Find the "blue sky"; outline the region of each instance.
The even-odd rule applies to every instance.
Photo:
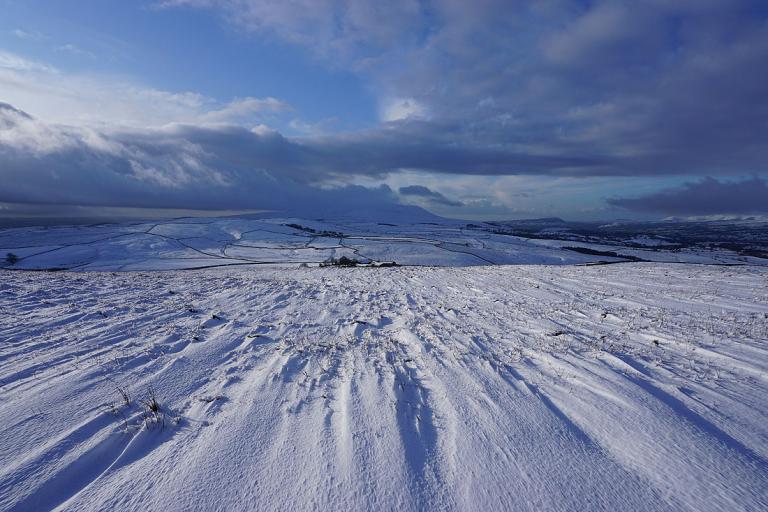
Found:
[[[110,0],[0,0],[0,179],[0,213],[56,211],[54,207],[101,206],[208,209],[247,209],[340,206],[415,204],[446,216],[481,219],[557,216],[576,219],[766,213],[768,86],[768,9],[764,2],[747,0],[594,0],[548,0],[529,2],[435,0],[378,2],[339,0],[149,0],[126,2]]]
[[[366,127],[376,121],[375,98],[362,79],[353,73],[325,65],[297,46],[257,37],[235,30],[209,12],[191,9],[160,9],[155,1],[40,1],[2,0],[3,17],[0,41],[2,48],[34,60],[48,63],[67,72],[117,75],[157,89],[176,92],[192,91],[223,100],[240,97],[278,97],[295,108],[309,124],[336,118],[348,129]]]

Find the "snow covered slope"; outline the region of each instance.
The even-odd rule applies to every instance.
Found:
[[[222,218],[189,218],[162,222],[19,228],[0,230],[0,264],[19,269],[120,270],[162,270],[262,264],[316,264],[330,258],[349,257],[365,262],[396,262],[403,265],[459,266],[503,264],[576,264],[633,260],[727,264],[767,264],[768,260],[750,255],[743,255],[724,248],[702,250],[698,248],[631,247],[566,240],[530,239],[494,231],[493,226],[472,224],[428,215],[423,222],[395,220],[384,215],[388,222],[342,218],[320,220],[262,215]],[[12,266],[3,263],[8,252],[19,258]]]
[[[0,271],[0,510],[448,510],[767,510],[768,502],[768,272],[764,267],[718,267],[637,263],[594,267],[540,266],[442,268],[238,268],[162,273],[37,273]],[[249,235],[232,224],[212,234],[209,227],[190,225],[190,248],[202,229],[207,240],[234,236],[245,243]]]

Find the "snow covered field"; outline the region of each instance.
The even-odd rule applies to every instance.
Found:
[[[282,263],[315,265],[329,258],[349,257],[364,262],[396,262],[403,265],[459,266],[505,264],[577,264],[633,260],[714,264],[767,264],[768,260],[723,249],[684,248],[673,249],[660,245],[645,248],[558,239],[526,238],[488,231],[493,226],[473,224],[431,216],[425,213],[422,222],[393,220],[387,223],[357,220],[311,220],[303,218],[281,217],[268,214],[226,218],[189,218],[160,222],[12,228],[0,230],[0,267],[5,264],[5,256],[12,252],[19,260],[11,267],[17,269],[63,269],[85,271],[194,269],[238,265],[258,265]]]
[[[57,273],[0,271],[0,510],[562,510],[768,510],[768,268],[753,266],[732,267],[647,263],[625,263],[605,266],[492,266],[453,268],[327,268],[233,267],[194,271]],[[93,268],[131,268],[126,253],[151,244],[147,252],[213,260],[247,258],[270,248],[248,248],[248,233],[223,232],[224,249],[210,247],[211,227],[191,226],[183,248],[161,226],[148,235],[114,232],[109,244],[71,241],[26,235],[24,246],[54,246],[49,261],[41,255],[18,262],[22,268],[70,263]],[[330,239],[306,239],[296,244],[294,261],[302,261],[307,251],[340,251],[344,248],[303,250]],[[179,259],[146,256],[134,268],[174,267]],[[468,252],[489,250],[498,240],[488,240]],[[540,255],[556,258],[560,249],[542,247]]]

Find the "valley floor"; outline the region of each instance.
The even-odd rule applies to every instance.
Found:
[[[197,271],[92,273],[0,272],[0,510],[422,510],[767,510],[768,499],[768,268],[632,263],[600,266],[504,266],[460,268],[314,268],[244,267]]]

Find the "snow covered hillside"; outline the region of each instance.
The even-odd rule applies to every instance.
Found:
[[[420,222],[385,216],[387,222],[336,219],[324,220],[277,216],[273,214],[218,218],[188,218],[159,222],[15,228],[0,230],[0,266],[17,269],[122,270],[152,270],[191,269],[237,265],[307,264],[314,265],[330,258],[348,257],[363,262],[395,262],[401,265],[459,266],[505,264],[577,264],[634,260],[715,264],[768,264],[762,252],[743,254],[721,247],[690,247],[640,244],[618,245],[613,240],[595,236],[555,238],[555,234],[531,233],[529,237],[515,236],[508,225],[476,224],[430,216]],[[8,254],[14,254],[17,260],[11,265],[5,261]]]
[[[306,268],[244,267],[146,273],[53,273],[0,271],[0,511],[85,510],[685,510],[758,511],[768,507],[768,268],[752,266],[730,267],[628,263],[604,266],[494,266],[451,268]],[[145,246],[150,255],[134,266],[154,269],[179,260],[154,256],[169,251],[199,259],[246,258],[273,250],[269,244],[248,244],[249,234],[231,225],[212,238],[210,226],[190,225],[182,248],[164,227],[112,234],[106,247],[95,227],[75,248],[64,231],[54,242],[27,231],[27,246],[50,242],[54,265],[127,268],[121,251]],[[308,238],[291,250],[299,262],[312,250],[342,251],[330,238]],[[275,228],[280,246],[300,228]],[[490,251],[499,240],[487,239],[467,252]],[[19,262],[22,267],[47,266],[39,255]],[[437,250],[461,246],[443,241],[428,246]],[[220,250],[204,244],[232,238]],[[544,255],[563,254],[561,249],[543,247]]]

